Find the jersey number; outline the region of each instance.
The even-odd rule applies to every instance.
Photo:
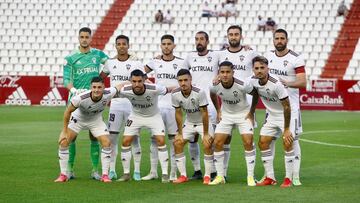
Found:
[[[126,126],[129,127],[130,127],[133,122],[133,121],[128,119],[126,122]]]
[[[115,114],[111,113],[109,115],[109,121],[114,122],[115,120]]]

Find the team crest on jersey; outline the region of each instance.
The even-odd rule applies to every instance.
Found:
[[[191,102],[195,107],[195,99],[193,98],[191,98]]]
[[[210,62],[212,61],[212,57],[208,56],[210,57],[207,57],[209,63]]]
[[[233,94],[236,98],[238,96],[238,92],[237,91],[233,91]]]
[[[130,70],[131,66],[131,64],[126,64],[126,69],[129,70]]]
[[[146,96],[146,100],[149,101],[151,100],[151,97],[150,96]]]
[[[239,57],[241,62],[244,60],[245,56],[244,55],[240,55]]]
[[[286,67],[288,63],[288,61],[286,59],[283,63],[284,67]]]
[[[268,88],[267,87],[266,92],[269,96],[270,94],[270,89]]]
[[[93,57],[92,60],[92,61],[95,65],[97,61],[95,57]]]
[[[175,70],[179,67],[178,66],[177,64],[173,64],[174,71]]]

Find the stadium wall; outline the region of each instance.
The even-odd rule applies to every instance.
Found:
[[[48,76],[0,76],[0,105],[30,105],[53,106],[65,106],[68,95],[68,91],[63,86],[62,77]],[[337,110],[360,111],[360,93],[356,90],[360,89],[360,81],[347,81],[339,80],[334,83],[327,81],[322,81],[312,82],[312,89],[318,88],[314,91],[301,90],[300,95],[301,108],[311,110]],[[106,86],[109,86],[109,80],[106,81]],[[327,91],[318,91],[322,89]],[[258,105],[263,108],[262,104]],[[334,91],[328,91],[329,89]]]

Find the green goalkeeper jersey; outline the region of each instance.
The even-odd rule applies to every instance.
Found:
[[[96,76],[99,76],[100,70],[100,65],[105,63],[108,57],[103,51],[93,48],[91,48],[89,52],[83,53],[78,49],[74,50],[71,54],[65,57],[66,63],[63,68],[63,79],[65,88],[71,82],[76,89],[90,89],[91,79]],[[73,96],[69,94],[69,99]]]
[[[96,76],[99,76],[100,70],[100,65],[105,63],[108,57],[103,51],[93,48],[91,48],[89,52],[85,53],[80,52],[79,49],[75,50],[69,55],[65,57],[66,63],[63,70],[63,78],[65,88],[71,82],[76,89],[90,89],[91,79]]]

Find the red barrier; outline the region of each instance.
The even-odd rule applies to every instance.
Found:
[[[32,105],[55,106],[65,106],[68,95],[68,91],[62,86],[62,77],[36,76],[0,76],[0,104],[13,105]],[[356,110],[360,110],[360,93],[349,93],[347,90],[357,83],[357,81],[338,81],[337,85],[339,92],[317,92],[301,90],[300,97],[300,101],[301,109],[318,110],[347,110],[351,111]],[[107,78],[106,83],[107,88],[109,85],[109,80]],[[263,104],[259,104],[259,108],[263,108]]]

